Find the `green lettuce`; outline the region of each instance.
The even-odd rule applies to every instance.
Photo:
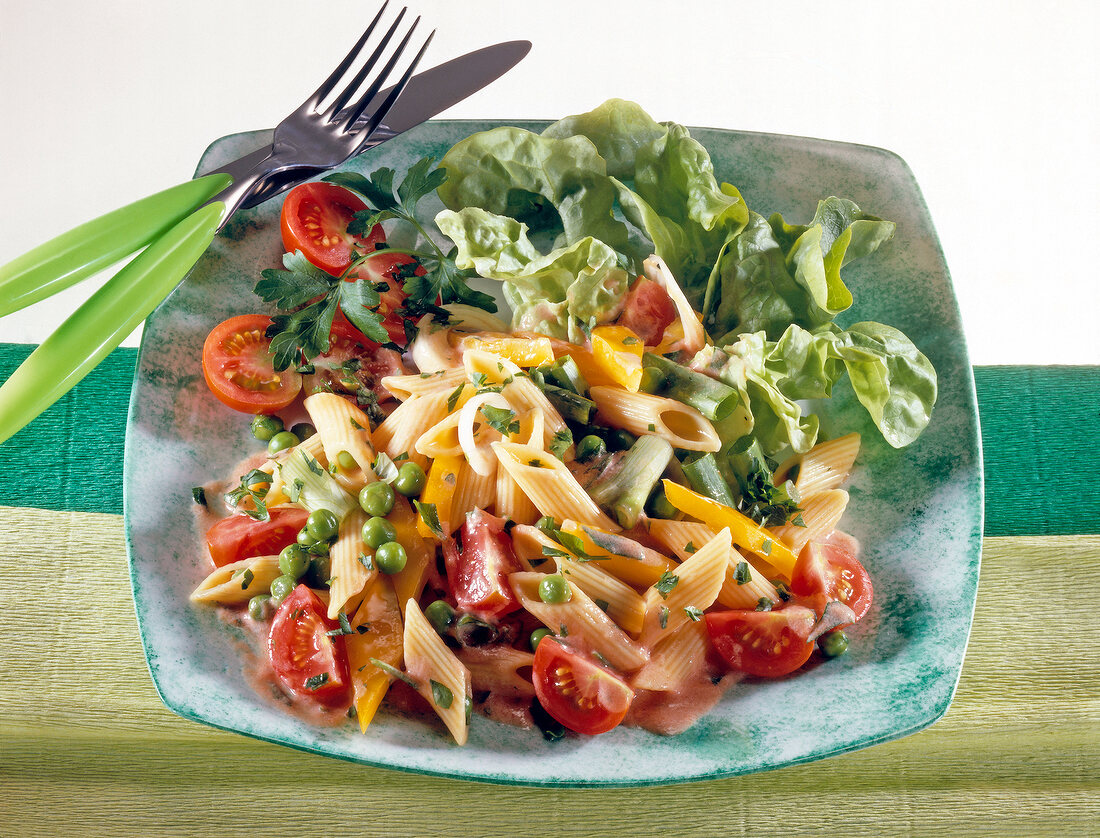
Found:
[[[733,338],[739,333],[763,330],[773,340],[792,322],[810,330],[820,327],[851,306],[854,299],[839,275],[842,267],[857,258],[868,255],[893,236],[896,225],[864,213],[852,202],[832,196],[820,202],[812,222],[807,225],[788,225],[777,212],[768,220],[752,212],[745,230],[725,253],[717,275],[721,294],[713,295],[714,283],[708,290],[708,324],[716,334],[725,335],[719,342]]]
[[[910,444],[928,424],[937,395],[936,373],[927,358],[899,330],[875,322],[860,322],[844,330],[831,324],[812,332],[792,323],[776,341],[769,341],[764,332],[745,333],[721,349],[708,346],[697,355],[691,366],[714,375],[737,389],[753,418],[752,434],[766,454],[775,454],[789,446],[797,452],[805,452],[816,443],[819,425],[816,415],[803,413],[799,400],[829,398],[836,382],[847,372],[856,396],[890,445],[899,448]]]
[[[473,269],[482,277],[504,281],[504,294],[513,311],[513,327],[521,330],[536,331],[576,342],[583,342],[587,331],[600,324],[612,321],[621,310],[630,277],[620,264],[617,252],[601,241],[590,236],[544,255],[531,243],[525,223],[476,208],[467,208],[457,212],[445,210],[437,215],[436,222],[442,232],[456,243],[455,263],[462,269]]]

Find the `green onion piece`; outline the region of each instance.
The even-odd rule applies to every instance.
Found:
[[[583,425],[590,424],[590,418],[596,407],[595,402],[566,389],[548,384],[544,387],[543,391],[551,403],[564,419]]]
[[[588,385],[575,360],[570,355],[563,355],[551,364],[541,369],[545,381],[584,397],[588,391]]]
[[[741,401],[737,390],[709,376],[694,371],[661,356],[651,353],[646,353],[643,358],[644,365],[655,369],[664,375],[662,394],[695,408],[711,421],[719,421],[730,415]]]
[[[729,507],[735,507],[736,502],[728,484],[720,472],[716,458],[713,453],[708,453],[693,460],[684,462],[682,466],[685,475],[691,487],[695,491]]]
[[[623,458],[618,469],[604,471],[588,488],[589,494],[596,502],[610,511],[624,528],[629,529],[636,524],[651,493],[657,484],[674,454],[671,444],[665,439],[655,436],[644,436],[637,440]]]

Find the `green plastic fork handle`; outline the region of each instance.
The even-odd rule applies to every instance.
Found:
[[[189,214],[230,185],[232,179],[227,174],[214,174],[182,183],[87,222],[39,246],[0,268],[0,318],[56,293],[134,253],[171,229]]]
[[[225,207],[220,201],[202,207],[179,222],[132,260],[94,294],[28,357],[0,388],[0,443],[6,441],[64,395],[129,335],[178,284],[212,243]]]

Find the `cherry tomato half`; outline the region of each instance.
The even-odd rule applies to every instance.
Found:
[[[295,507],[282,507],[270,510],[268,521],[257,521],[246,515],[232,515],[215,523],[206,533],[206,539],[211,558],[217,567],[247,558],[279,554],[284,547],[296,542],[297,534],[305,525],[308,514],[306,510]]]
[[[705,620],[712,645],[730,668],[754,675],[768,677],[778,677],[797,670],[806,662],[814,648],[813,642],[807,640],[817,618],[813,610],[798,605],[790,605],[779,610],[767,611],[734,610],[706,613]]]
[[[496,618],[517,610],[520,606],[507,580],[508,574],[521,570],[509,536],[504,530],[505,521],[479,509],[468,512],[461,530],[461,548],[453,538],[446,539],[443,546],[449,584],[456,603],[459,608],[489,619]]]
[[[352,693],[348,661],[343,635],[328,633],[340,630],[338,624],[327,618],[325,606],[312,590],[300,583],[279,607],[273,618],[269,636],[269,655],[275,673],[284,685],[296,695],[330,708],[350,707]]]
[[[579,733],[592,735],[606,732],[617,726],[626,716],[634,697],[634,692],[617,674],[593,661],[567,648],[554,638],[546,636],[539,642],[534,659],[532,680],[538,700],[547,713],[566,727]]]
[[[312,182],[299,185],[290,191],[284,201],[281,212],[281,230],[284,247],[291,253],[299,249],[312,264],[333,275],[339,276],[350,266],[353,256],[353,249],[363,252],[373,250],[378,242],[385,239],[380,225],[376,225],[365,238],[347,234],[347,228],[355,213],[367,208],[364,202],[353,192],[336,184],[323,182]]]
[[[381,386],[382,377],[407,374],[399,353],[369,340],[343,318],[334,319],[330,334],[330,350],[312,361],[316,378],[307,377],[303,386],[307,392],[312,392],[315,386],[324,386],[338,393],[355,395],[361,387],[372,390],[381,402],[392,398],[392,394]]]
[[[624,301],[624,306],[618,322],[632,331],[648,346],[659,344],[666,328],[675,320],[677,312],[671,297],[659,283],[646,278],[640,278],[631,287]]]
[[[233,317],[216,326],[207,336],[202,353],[202,368],[207,384],[217,398],[232,409],[251,414],[271,414],[287,406],[297,397],[302,385],[302,378],[293,368],[275,373],[270,352],[270,340],[264,335],[271,322],[268,316],[255,314]]]
[[[404,304],[407,297],[403,289],[404,283],[410,274],[420,276],[426,273],[425,269],[411,257],[404,253],[388,252],[381,249],[360,264],[352,276],[365,279],[376,284],[380,283],[387,286],[387,290],[380,292],[381,300],[378,310],[383,316],[383,325],[389,335],[391,341],[402,346],[406,344],[404,318],[400,310]]]
[[[848,606],[855,615],[857,621],[863,617],[870,608],[873,598],[873,587],[867,572],[852,552],[842,545],[831,541],[824,543],[809,542],[800,553],[792,573],[791,588],[793,593],[803,599],[820,614],[828,601],[836,600]]]

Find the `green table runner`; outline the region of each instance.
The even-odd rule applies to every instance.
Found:
[[[976,367],[975,376],[982,431],[986,483],[985,536],[1100,533],[1100,456],[1100,367]],[[115,513],[122,512],[122,461],[127,409],[137,350],[117,349],[77,387],[0,449],[5,476],[0,479],[0,506]],[[4,379],[32,350],[30,345],[0,344],[0,380]]]

